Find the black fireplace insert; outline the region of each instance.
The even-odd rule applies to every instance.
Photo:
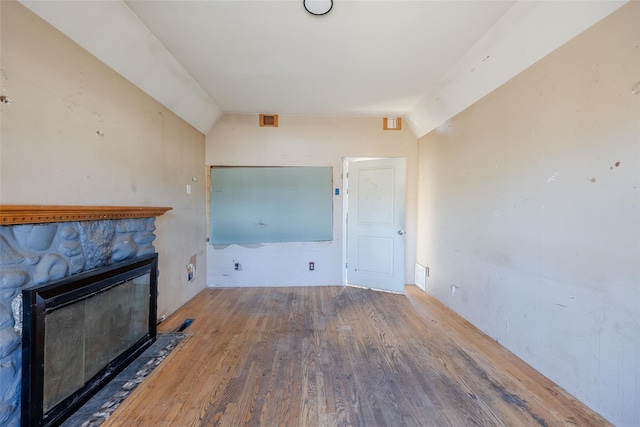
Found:
[[[21,426],[54,426],[60,424],[111,379],[154,342],[156,338],[157,296],[157,254],[151,254],[82,273],[40,286],[23,290],[23,325]]]

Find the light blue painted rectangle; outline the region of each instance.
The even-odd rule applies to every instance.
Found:
[[[210,244],[294,242],[313,241],[332,241],[333,224],[332,215],[333,200],[332,167],[212,167],[211,172],[211,227]]]

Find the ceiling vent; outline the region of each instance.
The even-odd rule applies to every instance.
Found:
[[[262,127],[278,127],[278,115],[274,114],[260,114],[259,117],[259,126]]]
[[[383,129],[386,130],[401,130],[402,126],[402,119],[400,118],[393,118],[385,117],[383,120]]]

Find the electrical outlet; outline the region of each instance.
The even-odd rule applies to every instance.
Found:
[[[235,261],[234,262],[234,270],[238,271],[239,269],[240,271],[240,266],[239,262]]]
[[[313,262],[309,262],[309,269],[310,271],[314,271],[315,269],[315,263]]]

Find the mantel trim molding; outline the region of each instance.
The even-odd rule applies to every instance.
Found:
[[[0,225],[7,225],[30,224],[60,222],[87,221],[113,219],[122,219],[155,217],[159,216],[172,209],[172,207],[123,206],[76,206],[54,205],[0,205]]]

